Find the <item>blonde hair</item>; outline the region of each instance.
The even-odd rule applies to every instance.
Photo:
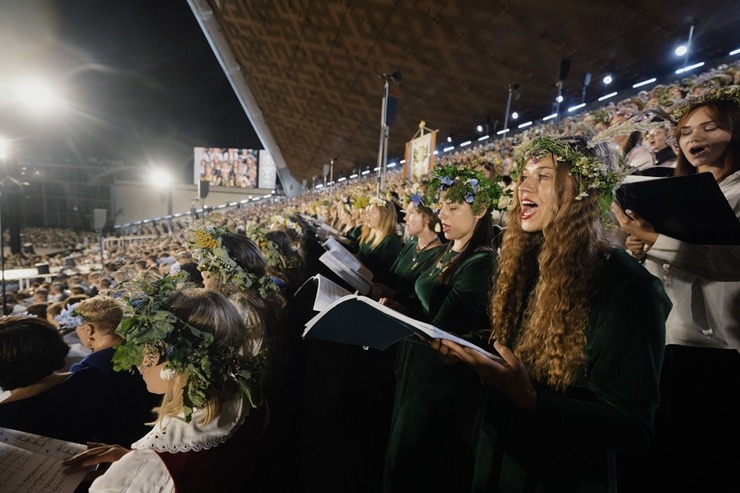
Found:
[[[75,310],[76,313],[83,317],[84,321],[94,324],[97,330],[107,334],[112,334],[118,326],[123,316],[123,304],[115,298],[108,296],[98,295],[79,302]]]
[[[379,224],[378,228],[369,228],[366,236],[364,228],[360,241],[361,244],[369,243],[370,248],[376,248],[387,236],[396,234],[397,220],[395,206],[387,200],[384,206],[374,203],[370,204],[368,207],[375,207],[379,214]]]

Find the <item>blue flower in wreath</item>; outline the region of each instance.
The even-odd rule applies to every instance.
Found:
[[[446,187],[452,186],[454,184],[454,180],[452,178],[445,176],[446,177],[441,177],[440,180],[441,186]]]
[[[411,195],[411,202],[415,204],[414,205],[418,207],[423,201],[422,195],[420,193],[416,192]]]
[[[473,194],[476,194],[478,191],[478,180],[474,178],[470,179],[468,181],[473,191]]]
[[[471,204],[473,203],[475,199],[475,195],[468,192],[465,195],[465,200],[467,203]]]

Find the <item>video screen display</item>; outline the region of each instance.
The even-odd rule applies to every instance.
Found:
[[[256,188],[275,188],[275,166],[274,162],[266,151],[251,149],[204,147],[195,147],[194,152],[194,183],[196,184],[200,181],[208,181],[211,187]]]

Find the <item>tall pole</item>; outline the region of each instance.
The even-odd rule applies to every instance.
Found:
[[[380,198],[382,187],[383,189],[387,160],[387,151],[388,129],[386,116],[387,112],[387,105],[389,90],[389,76],[384,74],[384,92],[382,102],[381,124],[379,149],[377,165],[378,170],[378,174],[376,195]]]
[[[508,92],[506,108],[503,130],[502,135],[502,140],[505,140],[508,127],[508,120],[509,116],[512,97],[513,88],[511,84],[508,87]]]
[[[556,126],[559,125],[560,121],[560,105],[562,98],[562,94],[563,82],[564,81],[560,80],[557,82],[558,94],[556,100],[555,110],[556,118],[555,117]]]
[[[691,49],[694,27],[699,23],[699,19],[693,19],[690,25],[690,29],[686,48],[686,52],[684,56],[683,69],[687,68],[689,56]]]

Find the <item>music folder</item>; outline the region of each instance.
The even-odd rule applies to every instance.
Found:
[[[616,190],[616,200],[623,209],[630,209],[651,223],[658,233],[692,244],[740,245],[740,222],[711,173],[698,173],[692,175],[663,178],[644,178],[638,181],[625,182]]]

